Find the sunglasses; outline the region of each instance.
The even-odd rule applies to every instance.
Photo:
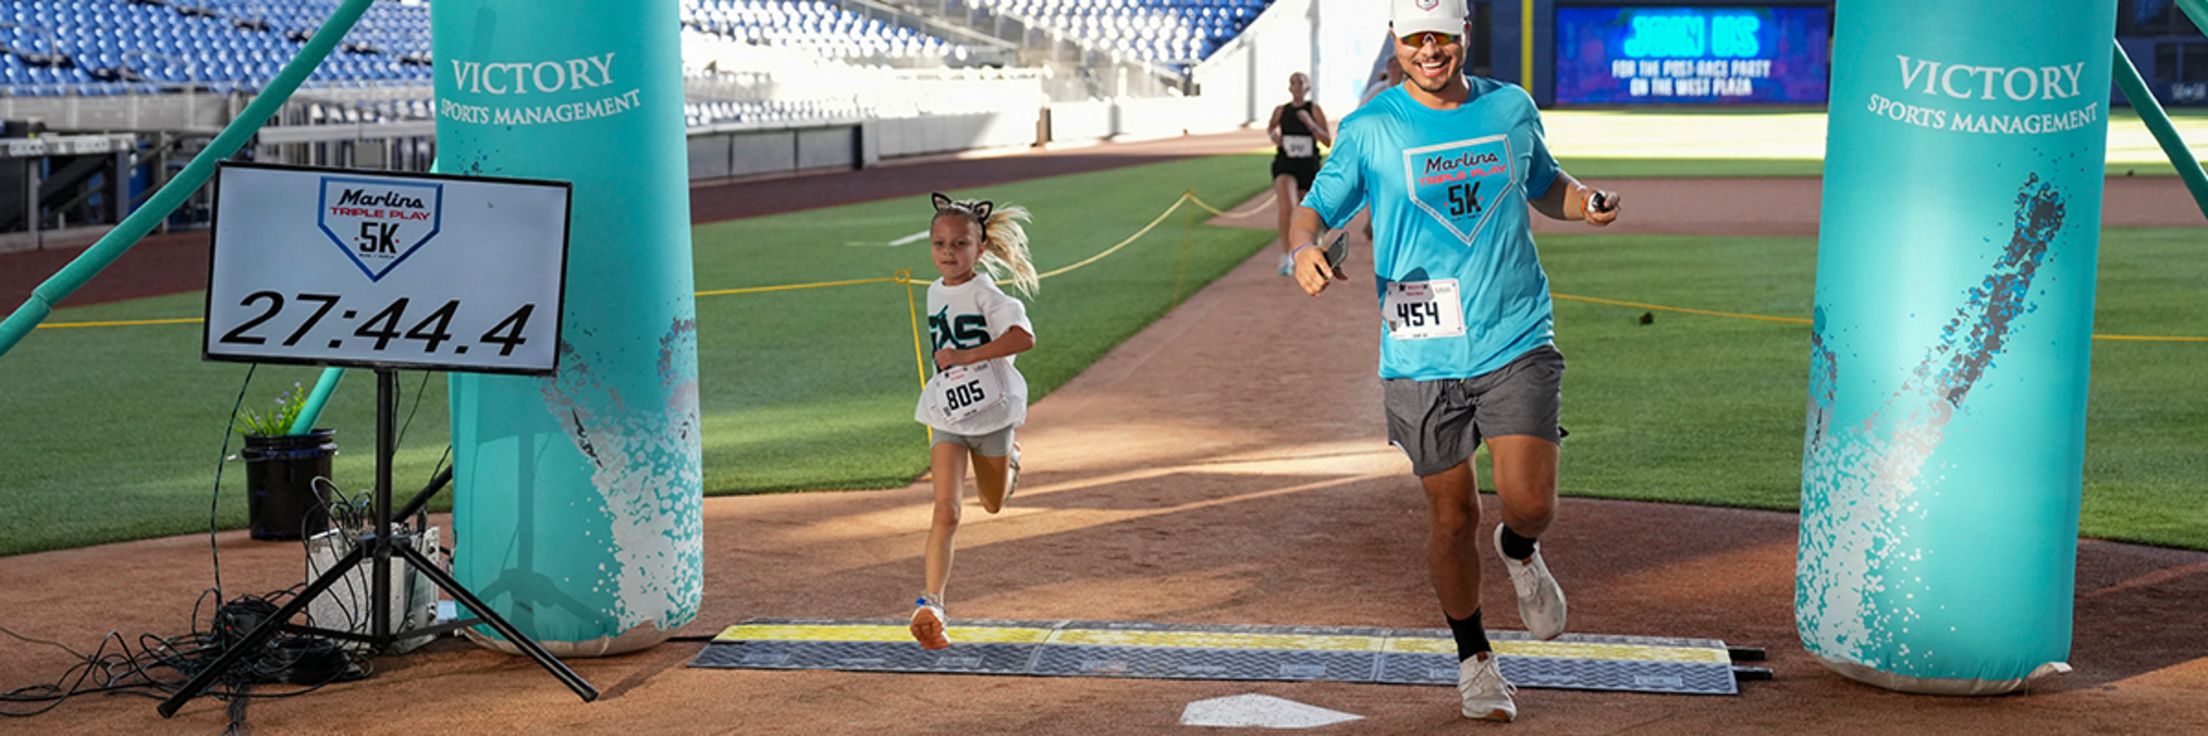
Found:
[[[1438,46],[1446,46],[1458,43],[1461,35],[1429,31],[1422,31],[1399,37],[1399,42],[1406,46],[1417,48],[1422,48],[1428,43],[1432,43]]]

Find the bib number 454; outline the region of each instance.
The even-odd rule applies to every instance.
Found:
[[[1465,328],[1457,281],[1453,279],[1413,282],[1391,282],[1387,284],[1382,307],[1382,315],[1391,337],[1396,340],[1417,340],[1462,336]]]
[[[1442,317],[1439,305],[1433,302],[1408,302],[1396,304],[1396,323],[1405,327],[1417,328],[1441,324]]]

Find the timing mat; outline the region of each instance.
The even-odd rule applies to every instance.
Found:
[[[728,628],[708,644],[690,666],[702,668],[1263,681],[1316,681],[1417,685],[1455,685],[1458,668],[1448,630],[1058,621],[966,621],[950,627],[951,648],[935,652],[919,648],[903,622],[808,619],[757,619]],[[1735,659],[1760,660],[1761,650],[1731,648],[1718,640],[1574,634],[1539,642],[1522,632],[1490,632],[1505,678],[1520,687],[1706,695],[1737,695],[1739,679],[1767,679],[1768,670],[1734,666]]]

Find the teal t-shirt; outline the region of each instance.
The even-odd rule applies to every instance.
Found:
[[[1302,204],[1317,211],[1329,227],[1342,227],[1360,208],[1371,207],[1374,236],[1374,269],[1383,310],[1380,376],[1429,380],[1473,377],[1496,370],[1523,354],[1553,341],[1553,314],[1547,277],[1540,265],[1532,237],[1528,200],[1546,194],[1560,170],[1547,148],[1538,110],[1523,88],[1485,78],[1471,76],[1469,100],[1453,110],[1433,110],[1414,99],[1400,86],[1387,90],[1342,120],[1338,142]],[[1427,327],[1431,319],[1449,322],[1444,305],[1390,303],[1391,290],[1443,301],[1442,281],[1450,281],[1461,313],[1461,332]]]

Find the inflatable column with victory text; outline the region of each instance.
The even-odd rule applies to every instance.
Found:
[[[1845,676],[1902,691],[1953,694],[2003,693],[2068,667],[2092,326],[2116,0],[1839,0],[1816,290],[1796,601],[1799,634],[1808,651]]]
[[[450,381],[456,477],[456,576],[521,629],[561,656],[610,655],[652,646],[695,617],[702,600],[702,501],[695,317],[677,0],[440,0],[432,6],[440,168],[447,173],[572,181],[574,201],[558,374],[551,378],[456,375]],[[486,628],[477,627],[478,641],[513,651]]]

